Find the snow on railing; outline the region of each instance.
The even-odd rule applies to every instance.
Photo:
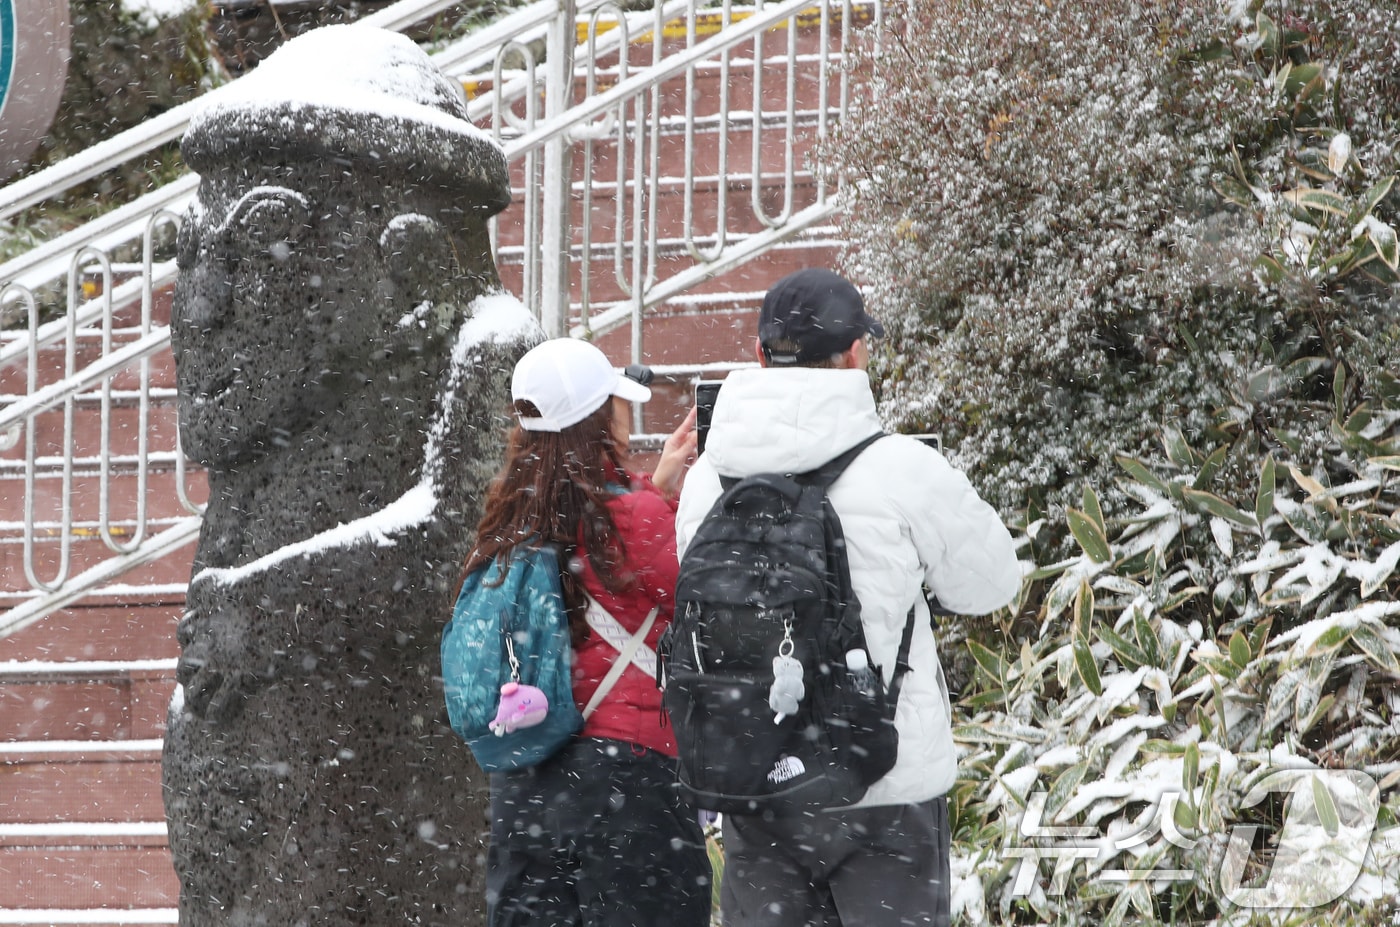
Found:
[[[699,8],[698,0],[674,0],[629,13],[611,0],[543,0],[472,33],[433,56],[440,67],[467,86],[472,120],[493,132],[508,154],[516,204],[492,225],[497,262],[550,332],[593,336],[630,323],[632,360],[640,360],[646,313],[788,241],[828,232],[835,192],[805,168],[805,153],[850,107],[851,91],[843,56],[859,23],[880,24],[880,1],[808,0]],[[28,589],[0,589],[0,600],[18,604],[0,616],[1,637],[118,579],[126,570],[178,550],[197,538],[202,474],[186,473],[168,389],[153,393],[151,368],[169,369],[169,332],[164,320],[176,271],[169,244],[199,181],[192,173],[0,266],[0,315],[28,324],[0,332],[0,481],[23,469],[23,566]],[[0,217],[8,216],[180,136],[199,100],[0,191]],[[404,0],[362,21],[398,30],[451,6],[447,0]],[[112,556],[74,571],[73,542],[93,525]],[[99,409],[98,447],[80,446],[73,419],[93,406]],[[112,480],[134,476],[140,489],[119,499]]]

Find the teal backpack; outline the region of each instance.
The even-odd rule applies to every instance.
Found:
[[[465,740],[481,768],[488,773],[538,765],[562,747],[584,724],[572,694],[570,632],[560,585],[557,556],[552,548],[515,548],[503,580],[496,561],[466,576],[440,646],[446,708],[454,731]]]

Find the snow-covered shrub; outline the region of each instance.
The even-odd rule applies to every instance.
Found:
[[[1220,491],[1220,448],[1175,442],[1173,458],[1154,465],[1120,455],[1118,487],[1135,502],[1123,517],[1106,518],[1092,489],[1064,520],[1079,553],[1036,569],[1016,610],[968,631],[965,656],[951,677],[961,682],[963,722],[957,726],[962,776],[955,792],[955,855],[962,861],[964,915],[973,924],[990,912],[996,922],[1245,922],[1268,915],[1293,923],[1368,923],[1368,916],[1400,907],[1400,621],[1400,392],[1371,407],[1338,405],[1330,424],[1335,440],[1323,453],[1325,466],[1311,473],[1266,459],[1249,494]],[[1281,768],[1361,771],[1378,785],[1376,826],[1360,876],[1343,897],[1322,910],[1252,911],[1227,904],[1222,867],[1229,836],[1239,826],[1260,825],[1277,840],[1286,807],[1247,802],[1252,787]],[[1056,883],[1052,856],[1017,890],[1023,861],[1006,849],[1037,844],[1022,827],[1028,812],[1050,827],[1085,826],[1099,838],[1076,842],[1097,849]],[[1103,873],[1137,869],[1191,873],[1191,879],[1111,881]],[[1049,550],[1040,537],[1052,524],[1029,525],[1028,542],[1038,556]],[[1169,816],[1174,839],[1162,838],[1163,815]]]
[[[866,283],[872,310],[890,329],[873,358],[887,422],[900,430],[940,432],[987,496],[1006,513],[1035,502],[1070,505],[1085,482],[1108,485],[1114,454],[1148,455],[1164,423],[1195,437],[1218,425],[1218,410],[1232,409],[1236,428],[1257,434],[1256,458],[1270,451],[1272,428],[1302,422],[1298,462],[1306,468],[1318,450],[1316,427],[1334,364],[1346,358],[1362,385],[1396,361],[1396,230],[1400,196],[1390,187],[1400,163],[1400,41],[1394,0],[1235,4],[1085,0],[1011,0],[1001,3],[901,0],[888,30],[860,66],[871,100],[824,145],[822,163],[845,182],[847,268]],[[1110,491],[1103,502],[1111,511],[1127,500]],[[1232,471],[1238,485],[1252,467]]]
[[[212,59],[212,44],[206,31],[210,5],[192,0],[74,0],[69,5],[72,26],[71,51],[64,94],[53,127],[43,143],[36,167],[66,158],[198,95],[220,79]]]
[[[10,182],[82,152],[195,97],[222,79],[212,59],[212,45],[206,31],[210,5],[196,0],[71,0],[68,4],[71,26],[66,83],[55,118],[28,166]],[[152,150],[146,157],[125,163],[0,223],[0,262],[11,258],[174,179],[185,170],[174,141]],[[0,317],[0,327],[15,324],[11,313]],[[139,251],[119,256],[122,261],[139,261]],[[170,229],[162,224],[157,236],[165,236]],[[62,312],[62,296],[55,297]]]
[[[1400,576],[1400,280],[1395,228],[1400,222],[1400,18],[1393,0],[1205,3],[1090,0],[896,0],[891,26],[859,65],[871,101],[823,145],[821,164],[844,182],[847,265],[888,330],[872,362],[888,427],[940,433],[979,488],[1026,536],[1025,558],[1036,564],[1018,606],[994,620],[944,622],[939,632],[959,697],[960,782],[953,795],[958,907],[965,923],[1387,923],[1400,906]],[[1341,900],[1308,910],[1238,908],[1222,866],[1231,837],[1258,826],[1257,853],[1289,854],[1287,801],[1256,799],[1255,787],[1286,766],[1366,775],[1377,820],[1364,870]],[[1060,850],[1092,848],[1091,859],[1052,856],[1027,873],[1025,852],[1048,832]],[[1334,873],[1339,862],[1302,855],[1292,869]],[[1340,833],[1336,809],[1309,798],[1325,827]],[[1098,835],[1073,839],[1043,829],[1073,827]]]

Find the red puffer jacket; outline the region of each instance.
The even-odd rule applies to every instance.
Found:
[[[626,475],[632,490],[615,495],[609,503],[610,512],[625,549],[624,570],[636,576],[636,582],[621,593],[611,593],[604,587],[585,557],[579,557],[585,589],[630,632],[638,630],[654,605],[660,609],[645,642],[654,650],[673,613],[673,597],[678,568],[675,527],[676,502],[665,498],[648,476]],[[663,710],[655,679],[630,664],[586,723],[580,736],[619,739],[647,747],[672,757],[676,755],[675,737]],[[573,693],[580,710],[587,704],[619,653],[592,631],[575,654]]]

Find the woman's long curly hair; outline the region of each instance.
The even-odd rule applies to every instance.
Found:
[[[587,604],[577,561],[581,552],[606,588],[620,592],[630,581],[623,573],[624,544],[615,527],[606,501],[618,490],[609,482],[625,478],[626,450],[618,446],[612,431],[612,401],[608,401],[582,421],[559,432],[528,431],[516,424],[508,436],[504,467],[488,489],[475,546],[466,560],[463,576],[495,560],[503,570],[516,546],[555,546],[561,567],[561,582],[575,644],[587,634],[587,626],[583,616]],[[531,417],[540,415],[534,404],[521,400],[513,404],[517,415]]]

